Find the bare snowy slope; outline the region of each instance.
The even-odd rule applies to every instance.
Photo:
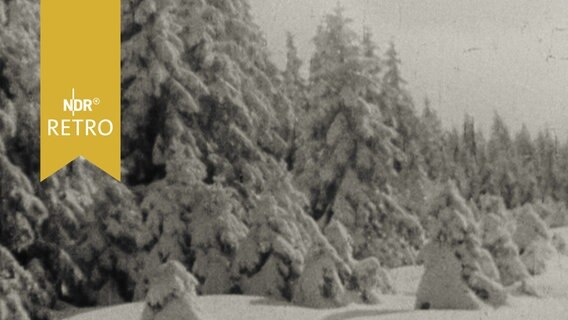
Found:
[[[350,305],[344,308],[323,310],[303,308],[258,297],[242,296],[209,296],[199,298],[199,302],[203,310],[211,315],[210,319],[225,320],[290,320],[342,320],[346,319],[371,320],[405,319],[420,320],[434,319],[439,320],[465,319],[508,320],[526,319],[553,320],[565,319],[568,308],[568,300],[551,298],[540,299],[534,298],[512,298],[510,305],[496,310],[468,311],[459,311],[449,310],[435,311],[413,310],[414,302],[414,296],[383,296],[383,303],[377,306]],[[142,303],[133,303],[84,313],[68,318],[68,320],[139,320],[143,307]]]

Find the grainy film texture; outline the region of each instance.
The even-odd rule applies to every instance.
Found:
[[[568,4],[561,1],[450,1],[148,0],[121,1],[121,160],[122,182],[118,182],[80,158],[40,184],[39,179],[40,3],[34,0],[0,0],[0,320],[53,319],[85,320],[320,319],[562,319],[568,310],[568,177],[567,108]]]

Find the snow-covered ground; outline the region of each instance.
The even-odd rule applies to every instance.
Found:
[[[510,305],[496,310],[469,311],[437,310],[421,311],[413,310],[414,297],[400,295],[383,297],[383,303],[377,306],[351,305],[346,308],[322,310],[303,308],[258,297],[234,296],[209,296],[199,298],[199,303],[203,311],[211,316],[210,319],[225,320],[343,320],[351,319],[367,320],[409,319],[416,320],[437,319],[435,320],[474,319],[516,320],[520,319],[559,320],[567,318],[568,306],[568,299],[563,298],[559,299],[549,298],[542,299],[532,298],[511,298]],[[67,319],[72,320],[139,320],[142,312],[143,306],[140,302],[83,313]]]
[[[344,308],[322,310],[305,308],[261,297],[230,295],[208,296],[198,297],[198,303],[204,313],[209,315],[211,320],[346,320],[350,319],[363,320],[387,320],[391,319],[404,320],[422,320],[431,319],[440,320],[469,319],[474,320],[485,319],[513,320],[522,319],[555,320],[568,319],[568,256],[558,255],[549,261],[546,273],[534,278],[534,285],[542,297],[510,297],[508,305],[497,309],[486,309],[478,311],[444,310],[414,310],[414,294],[423,271],[422,267],[406,267],[392,270],[391,277],[398,291],[397,295],[382,296],[382,304],[371,306],[354,304]],[[143,303],[134,303],[84,312],[65,318],[69,320],[139,320],[143,309]],[[568,239],[568,228],[555,230]]]

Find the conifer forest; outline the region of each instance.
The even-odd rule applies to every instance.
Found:
[[[360,30],[342,7],[332,0],[314,35],[310,59],[301,58],[293,33],[280,45],[287,61],[283,67],[277,66],[246,0],[122,0],[121,55],[122,179],[121,183],[79,158],[42,183],[39,178],[40,34],[39,0],[0,0],[0,320],[114,319],[170,320],[217,319],[494,319],[550,319],[566,317],[568,293],[568,141],[553,130],[510,129],[508,119],[495,110],[493,120],[484,131],[473,116],[465,115],[460,125],[446,125],[434,100],[417,96],[409,89],[396,41],[379,44],[370,28]],[[95,310],[113,312],[82,318]]]

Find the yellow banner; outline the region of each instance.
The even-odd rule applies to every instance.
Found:
[[[40,178],[42,181],[78,157],[82,156],[116,179],[120,180],[120,6],[120,0],[41,0],[40,4],[41,8],[41,44],[40,48],[41,66],[41,150]]]

